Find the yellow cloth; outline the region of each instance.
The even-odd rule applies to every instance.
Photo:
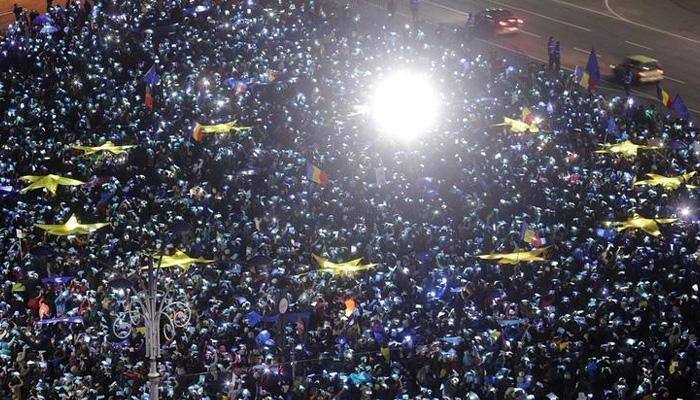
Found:
[[[388,363],[391,359],[390,354],[390,349],[387,347],[382,347],[381,349],[381,353],[382,355]]]
[[[535,133],[539,132],[539,129],[535,123],[529,124],[523,121],[504,117],[504,122],[499,124],[491,125],[495,127],[498,126],[508,126],[512,132],[519,133],[525,132],[529,130],[531,133]]]
[[[694,188],[697,186],[687,184],[697,172],[693,171],[688,173],[677,176],[672,177],[668,177],[660,175],[650,173],[645,175],[650,179],[633,182],[633,185],[653,185],[662,186],[668,190],[674,190],[685,184],[689,188]]]
[[[520,262],[527,261],[546,261],[546,259],[541,256],[549,247],[545,247],[529,251],[508,253],[479,255],[478,257],[482,259],[489,260],[497,260],[498,263],[505,264],[516,264]]]
[[[655,146],[637,145],[628,140],[620,143],[614,144],[598,144],[602,148],[594,153],[603,154],[619,154],[625,157],[635,157],[640,149],[643,150],[650,150],[663,148],[660,146]]]
[[[203,135],[207,133],[228,133],[233,131],[236,132],[244,130],[251,129],[251,127],[242,127],[237,125],[238,122],[235,120],[230,122],[218,124],[210,125],[204,125],[196,123],[195,127],[193,131],[193,135],[194,139],[198,141],[202,140]]]
[[[78,221],[76,216],[72,215],[66,223],[58,225],[35,224],[35,226],[46,231],[48,234],[60,236],[83,234],[88,234],[109,225],[109,223],[104,223],[82,224]]]
[[[95,147],[83,146],[72,146],[73,149],[82,150],[85,152],[84,155],[89,155],[105,151],[117,155],[121,154],[125,152],[129,149],[136,147],[136,145],[120,145],[122,146],[114,145],[112,141],[108,141],[103,144],[99,146]]]
[[[171,256],[164,255],[162,260],[160,264],[160,268],[168,268],[172,267],[177,266],[185,270],[189,269],[192,264],[197,263],[211,263],[215,261],[201,258],[191,258],[185,253],[179,250],[178,250]],[[160,258],[160,255],[153,255],[154,258]],[[143,267],[143,269],[147,269],[149,267]]]
[[[608,223],[614,226],[617,231],[622,231],[628,229],[639,229],[655,237],[661,234],[658,224],[672,223],[678,220],[674,218],[668,219],[652,219],[644,218],[636,214],[633,217],[625,221],[612,221]]]
[[[361,258],[356,259],[343,263],[334,263],[322,257],[312,254],[312,256],[318,264],[320,268],[319,271],[329,272],[333,274],[346,275],[351,275],[358,272],[374,268],[377,264],[372,264],[360,265]]]
[[[63,185],[72,186],[85,184],[85,182],[76,179],[68,178],[57,175],[50,174],[42,176],[26,175],[19,178],[31,182],[31,184],[20,191],[23,192],[44,188],[53,194],[55,194],[58,186]]]

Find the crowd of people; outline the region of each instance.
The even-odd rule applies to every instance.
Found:
[[[505,56],[420,33],[420,24],[370,24],[354,10],[318,1],[258,0],[70,1],[64,6],[53,6],[48,14],[19,19],[5,35],[0,56],[0,242],[3,281],[0,296],[0,397],[10,399],[148,399],[145,332],[137,327],[124,341],[115,335],[114,324],[129,296],[113,282],[135,281],[154,254],[181,252],[215,262],[160,270],[159,286],[171,286],[193,311],[188,323],[163,342],[159,368],[162,399],[695,399],[700,391],[698,340],[698,194],[691,184],[675,190],[633,184],[649,173],[673,176],[697,170],[700,153],[696,127],[665,109],[577,89],[566,72],[512,62]],[[441,117],[430,132],[409,143],[382,137],[363,108],[374,85],[395,70],[425,71],[442,97]],[[640,230],[615,231],[606,224],[635,216],[679,219],[654,236]],[[109,222],[109,226],[86,235],[53,236],[34,224],[63,224],[73,214],[83,223]],[[48,174],[83,180],[85,185],[59,186],[54,194],[44,190],[23,191],[22,176]],[[350,274],[320,273],[314,254],[337,263],[360,258],[376,267]],[[634,157],[595,153],[600,144],[625,140],[664,147],[641,151]],[[542,248],[544,261],[501,264],[478,255]],[[526,106],[540,130],[515,133],[500,124],[504,117],[520,119]],[[193,127],[234,121],[250,130],[193,137]],[[71,146],[98,146],[107,142],[136,146],[121,154],[85,154]],[[309,163],[328,174],[328,185],[319,185],[306,175]]]

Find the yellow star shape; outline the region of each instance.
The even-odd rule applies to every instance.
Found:
[[[535,133],[539,132],[539,128],[535,123],[529,124],[523,121],[506,117],[504,117],[504,122],[499,124],[491,125],[495,127],[498,126],[507,126],[510,128],[511,132],[520,133],[528,131],[532,133]]]
[[[598,144],[602,148],[594,153],[603,154],[619,154],[625,157],[633,157],[637,156],[639,150],[650,150],[663,148],[660,146],[656,146],[638,145],[633,143],[629,140],[620,143],[614,144]]]
[[[547,261],[542,255],[549,247],[545,247],[529,251],[525,251],[509,253],[495,253],[477,256],[481,259],[488,260],[495,260],[499,263],[504,264],[515,264],[526,261]]]
[[[374,268],[378,264],[372,264],[360,265],[361,257],[344,263],[334,263],[322,257],[312,254],[312,256],[319,266],[319,271],[327,272],[339,275],[351,275],[358,272]]]
[[[673,190],[677,189],[684,184],[689,188],[695,188],[696,186],[687,184],[697,172],[693,171],[688,173],[677,176],[672,177],[668,177],[661,175],[649,173],[645,175],[650,179],[633,182],[635,183],[632,184],[636,186],[641,185],[649,185],[662,186],[668,190]]]
[[[160,264],[160,268],[168,268],[177,266],[181,268],[186,271],[190,268],[192,264],[199,263],[205,263],[205,264],[214,262],[214,260],[210,260],[202,258],[194,258],[190,257],[182,251],[178,250],[172,255],[168,256],[164,255]],[[157,259],[161,257],[158,255],[153,255],[153,257]],[[147,269],[149,267],[143,267],[143,269]]]
[[[66,223],[58,225],[35,224],[35,226],[46,231],[49,234],[59,236],[63,236],[83,234],[89,234],[97,230],[109,225],[109,223],[104,223],[82,224],[78,221],[76,216],[73,213]]]
[[[42,176],[26,175],[19,178],[31,182],[31,184],[20,191],[23,192],[39,189],[47,189],[50,193],[55,194],[58,186],[61,185],[82,185],[86,183],[76,179],[68,178],[57,175],[50,174]]]
[[[625,221],[611,221],[607,223],[613,226],[618,231],[622,231],[628,229],[639,229],[651,235],[656,237],[661,234],[658,224],[664,224],[676,222],[678,220],[674,218],[668,219],[650,219],[642,217],[636,214],[633,217]]]
[[[72,146],[73,149],[81,150],[85,152],[84,155],[89,155],[94,154],[105,151],[117,155],[121,154],[125,152],[129,149],[136,147],[136,145],[114,145],[114,142],[108,141],[103,144],[99,146],[95,147],[83,146]]]

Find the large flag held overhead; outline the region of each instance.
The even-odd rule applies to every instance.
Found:
[[[207,264],[215,261],[201,258],[194,258],[190,257],[185,253],[179,250],[177,250],[174,254],[170,256],[164,255],[160,263],[160,268],[168,268],[172,267],[177,266],[187,271],[193,263],[203,263]],[[153,255],[154,258],[160,258],[160,255]],[[149,267],[143,267],[143,269],[147,269]]]
[[[673,109],[673,100],[670,94],[659,86],[659,85],[656,86],[657,92],[657,97],[660,102],[666,107],[669,109]]]
[[[72,146],[72,149],[83,150],[85,155],[89,155],[101,152],[109,152],[113,154],[117,155],[121,154],[125,152],[129,149],[136,147],[136,145],[123,145],[119,146],[110,141],[108,141],[103,144],[99,146],[94,147],[86,146]]]
[[[58,185],[72,186],[81,185],[85,184],[85,182],[76,179],[68,178],[57,175],[49,174],[50,175],[40,176],[26,175],[19,178],[31,182],[31,184],[20,191],[24,192],[43,188],[55,195]]]
[[[673,101],[673,109],[677,116],[687,121],[691,121],[691,116],[690,112],[688,108],[684,102],[680,94],[677,94]]]
[[[585,89],[591,90],[591,80],[590,76],[587,71],[582,68],[576,65],[574,71],[574,76],[575,82]]]
[[[154,63],[149,69],[146,74],[145,74],[143,79],[146,84],[152,86],[158,84],[160,81],[160,75],[157,73],[155,68],[156,66]]]
[[[358,272],[374,268],[378,264],[370,264],[362,265],[360,264],[361,258],[356,259],[342,263],[334,263],[325,258],[312,254],[312,256],[319,266],[319,271],[328,272],[337,275],[352,275]]]
[[[63,236],[83,234],[89,234],[97,230],[109,225],[109,223],[104,223],[82,224],[78,221],[76,215],[72,215],[66,223],[57,225],[39,224],[35,224],[35,226],[45,231],[49,234],[59,236]]]
[[[329,175],[311,163],[307,161],[307,178],[313,182],[317,183],[323,187],[327,186],[329,182]]]
[[[520,262],[531,261],[547,261],[542,255],[549,247],[544,247],[534,250],[509,253],[496,253],[477,256],[481,259],[488,260],[494,260],[502,264],[516,264]]]
[[[150,68],[145,75],[143,79],[146,84],[145,95],[144,100],[145,106],[149,109],[153,109],[154,105],[154,102],[152,94],[152,87],[160,82],[160,77],[157,73],[155,69],[155,63]]]
[[[594,90],[599,82],[600,80],[600,70],[596,53],[594,48],[591,49],[586,67],[586,71],[589,77],[589,81],[588,86],[589,90]]]
[[[674,218],[668,219],[651,219],[642,217],[636,214],[631,218],[624,221],[611,221],[606,223],[612,226],[619,232],[628,229],[639,229],[651,235],[656,237],[661,234],[658,224],[666,224],[674,222],[678,220]]]
[[[250,129],[252,128],[248,126],[238,126],[237,120],[224,123],[209,125],[202,125],[197,122],[193,131],[193,137],[195,141],[202,141],[204,134],[212,134],[216,133],[220,134],[232,132],[237,132]]]
[[[527,222],[524,222],[521,227],[520,236],[521,240],[529,244],[534,247],[540,247],[546,244],[546,240],[540,236],[538,232],[531,228]]]
[[[650,150],[663,148],[659,146],[637,145],[628,140],[620,143],[612,144],[598,144],[602,148],[594,153],[603,154],[619,154],[625,157],[634,157],[638,154],[638,150]]]
[[[684,174],[678,176],[668,177],[661,175],[650,173],[645,175],[650,179],[633,182],[635,183],[632,184],[636,186],[641,185],[650,185],[661,186],[668,190],[673,190],[677,189],[683,185],[686,185],[687,188],[695,188],[696,186],[687,184],[697,172],[693,171],[688,173]]]

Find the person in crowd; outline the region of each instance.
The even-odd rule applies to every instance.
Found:
[[[144,290],[145,268],[160,252],[170,257],[178,251],[213,262],[159,268],[157,284],[191,309],[190,319],[176,314],[183,327],[162,331],[159,365],[161,399],[615,399],[694,398],[700,391],[698,336],[699,246],[697,176],[674,189],[637,184],[650,173],[674,176],[699,170],[700,144],[695,124],[659,108],[571,88],[568,76],[548,73],[546,65],[521,65],[506,54],[486,54],[477,46],[443,43],[409,25],[391,30],[328,2],[294,0],[133,2],[100,0],[88,8],[74,1],[13,25],[0,43],[0,244],[0,398],[144,400],[149,398],[145,324],[129,311],[135,292]],[[440,92],[442,115],[428,133],[410,143],[383,137],[365,109],[378,82],[390,73],[410,67],[424,72]],[[608,223],[635,216],[673,220],[651,235],[639,230],[616,231]],[[35,224],[65,224],[74,213],[81,223],[109,223],[89,234],[51,235]],[[662,147],[629,157],[595,153],[601,145],[624,141]],[[49,190],[26,190],[28,177],[56,174],[85,182]],[[478,255],[512,252],[518,249],[542,251],[542,259],[511,264],[482,259]],[[336,263],[376,264],[356,273],[336,274],[322,271],[313,254]],[[519,134],[501,125],[506,117],[539,127]],[[119,152],[79,150],[76,146],[98,147],[108,143],[136,146]],[[202,127],[232,122],[249,130],[212,132]],[[121,330],[124,319],[134,318],[131,331]]]

